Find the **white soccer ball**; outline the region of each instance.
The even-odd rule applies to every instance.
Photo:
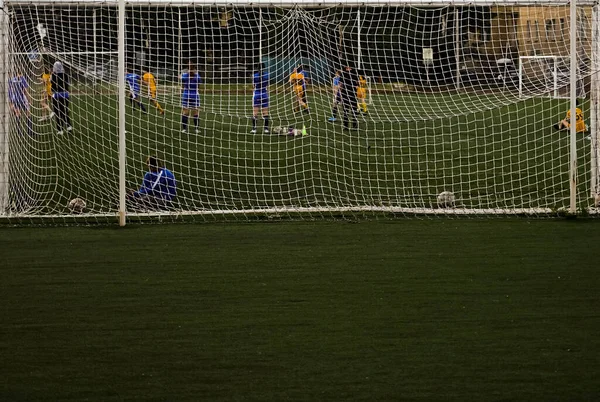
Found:
[[[453,208],[455,205],[455,200],[456,202],[455,196],[452,192],[448,191],[444,191],[438,195],[437,198],[437,203],[439,208]]]
[[[71,200],[68,205],[68,209],[73,213],[78,213],[76,214],[82,213],[85,211],[86,205],[85,201],[81,198],[78,197]]]

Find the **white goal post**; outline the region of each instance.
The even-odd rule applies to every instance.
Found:
[[[99,222],[244,220],[348,217],[480,215],[527,215],[556,216],[563,213],[599,215],[600,170],[599,7],[593,0],[372,1],[306,0],[274,2],[266,0],[229,2],[209,0],[0,0],[0,209],[0,222],[86,223]],[[343,95],[338,104],[332,102],[331,81],[337,70],[341,70]],[[60,91],[43,77],[57,77],[63,67],[68,78],[70,91]],[[356,105],[358,74],[366,79],[366,107]],[[580,133],[577,124],[559,125],[568,112],[583,119],[589,130]],[[75,212],[69,202],[78,197],[86,202]]]
[[[519,97],[542,96],[546,96],[558,99],[570,99],[570,56],[561,56],[551,55],[549,56],[520,56],[518,73],[519,83]],[[577,98],[585,98],[586,95],[583,87],[583,83],[580,75],[576,72],[577,90]]]

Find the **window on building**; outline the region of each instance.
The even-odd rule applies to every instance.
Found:
[[[546,33],[546,39],[550,41],[556,40],[555,29],[554,30],[555,20],[553,19],[548,19],[545,21]]]
[[[540,39],[539,24],[540,23],[536,20],[534,24],[535,26],[535,40],[537,43]]]

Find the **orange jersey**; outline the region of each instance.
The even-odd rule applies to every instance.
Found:
[[[366,99],[366,88],[362,87],[358,87],[357,90],[357,98],[362,100]]]
[[[51,84],[51,75],[47,73],[43,73],[41,77],[45,88],[46,94],[50,96],[52,95]]]
[[[580,108],[576,108],[576,132],[582,132],[586,131],[587,128],[585,124],[582,110]],[[571,115],[571,110],[568,110],[565,119],[568,123],[567,127],[570,127]]]
[[[289,81],[295,86],[302,86],[305,78],[303,74],[295,72],[291,74],[290,77]]]
[[[156,90],[156,82],[155,78],[152,73],[148,72],[147,72],[143,74],[142,79],[148,86],[152,91],[152,89]]]

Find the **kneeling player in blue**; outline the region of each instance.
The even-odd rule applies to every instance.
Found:
[[[144,105],[141,101],[140,89],[141,79],[140,75],[126,71],[126,75],[125,79],[129,90],[129,96],[131,104],[135,109],[135,105],[138,105],[140,109],[144,112],[146,112],[146,109]]]
[[[199,86],[201,82],[201,78],[194,65],[190,62],[188,71],[181,74],[182,90],[182,132],[186,134],[188,125],[188,119],[191,112],[193,112],[194,121],[196,133],[197,135],[199,132],[199,109],[200,105]]]
[[[128,207],[135,211],[160,210],[166,210],[171,209],[173,205],[173,201],[176,196],[176,180],[174,174],[164,166],[161,160],[154,156],[149,156],[146,162],[149,171],[145,173],[141,187],[136,191],[132,191],[127,195]]]
[[[269,134],[269,117],[268,113],[269,103],[268,87],[269,81],[269,75],[267,71],[266,72],[264,63],[260,63],[258,70],[254,73],[253,80],[253,109],[252,128],[251,133],[256,133],[256,121],[259,110],[261,110],[264,121],[264,132]]]
[[[33,135],[32,120],[31,122],[29,97],[28,90],[29,86],[25,77],[18,73],[16,76],[9,79],[8,86],[8,95],[11,111],[19,123],[23,117],[26,121],[28,135]],[[19,129],[20,131],[20,125],[18,125]]]

